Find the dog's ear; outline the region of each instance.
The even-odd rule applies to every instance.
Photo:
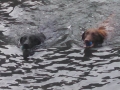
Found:
[[[105,38],[103,35],[99,34],[99,40],[98,40],[100,44],[102,44]]]
[[[85,31],[82,35],[82,40],[86,39],[85,38]]]
[[[24,43],[23,42],[23,37],[21,37],[20,40],[20,44]]]
[[[36,38],[35,42],[37,45],[41,44],[41,41],[37,39]]]
[[[98,39],[100,40],[98,40],[100,44],[102,44],[107,35],[106,31],[101,29],[102,30],[98,30],[98,32],[97,30],[99,37]]]
[[[105,30],[105,26],[102,26],[97,29],[99,30]]]
[[[20,44],[23,44],[26,38],[26,36],[25,38],[24,36],[20,38]]]
[[[33,35],[34,36],[30,36],[30,40],[33,44],[37,45],[41,44],[41,42],[38,37]]]

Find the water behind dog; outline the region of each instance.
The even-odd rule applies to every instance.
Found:
[[[60,90],[111,90],[116,89],[114,90],[119,90],[120,86],[120,80],[119,82],[120,74],[120,42],[119,20],[120,16],[119,12],[120,6],[119,8],[120,1],[118,0],[58,0],[23,0],[19,1],[15,0],[1,0],[0,3],[1,7],[0,12],[0,68],[0,90]],[[95,27],[101,23],[102,21],[106,20],[109,15],[115,13],[115,18],[113,22],[115,29],[115,36],[110,40],[105,42],[102,47],[85,49],[83,46],[83,42],[81,39],[82,34],[86,29]],[[47,38],[44,44],[35,49],[34,54],[30,56],[28,61],[23,59],[22,52],[19,46],[19,38],[25,34],[37,33],[39,32],[43,32]]]

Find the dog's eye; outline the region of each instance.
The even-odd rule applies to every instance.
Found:
[[[95,36],[95,33],[92,33],[93,36]]]
[[[88,33],[90,32],[86,32],[86,35],[90,34]]]
[[[24,37],[23,40],[26,40],[27,38],[28,37]]]

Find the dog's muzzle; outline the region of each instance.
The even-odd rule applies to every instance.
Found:
[[[25,44],[21,46],[21,49],[23,53],[23,58],[26,59],[30,56],[31,50],[28,44]]]
[[[23,58],[26,59],[27,59],[27,56],[28,58],[31,52],[31,50],[29,49],[23,49]]]

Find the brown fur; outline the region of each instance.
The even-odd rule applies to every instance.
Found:
[[[102,44],[107,35],[107,33],[104,27],[101,27],[97,29],[90,29],[84,32],[82,36],[82,38],[85,44],[86,40],[87,41],[94,43],[93,44],[91,47],[95,46],[99,44]]]
[[[99,28],[94,28],[86,30],[82,35],[82,40],[84,41],[85,47],[90,47],[97,46],[98,44],[102,44],[103,42],[106,38],[107,36],[108,38],[108,36],[111,32],[111,36],[112,35],[114,31],[114,27],[112,25],[114,14],[113,14],[109,16],[107,20],[106,20],[97,27]],[[87,46],[87,42],[92,42],[92,45],[88,46]]]

